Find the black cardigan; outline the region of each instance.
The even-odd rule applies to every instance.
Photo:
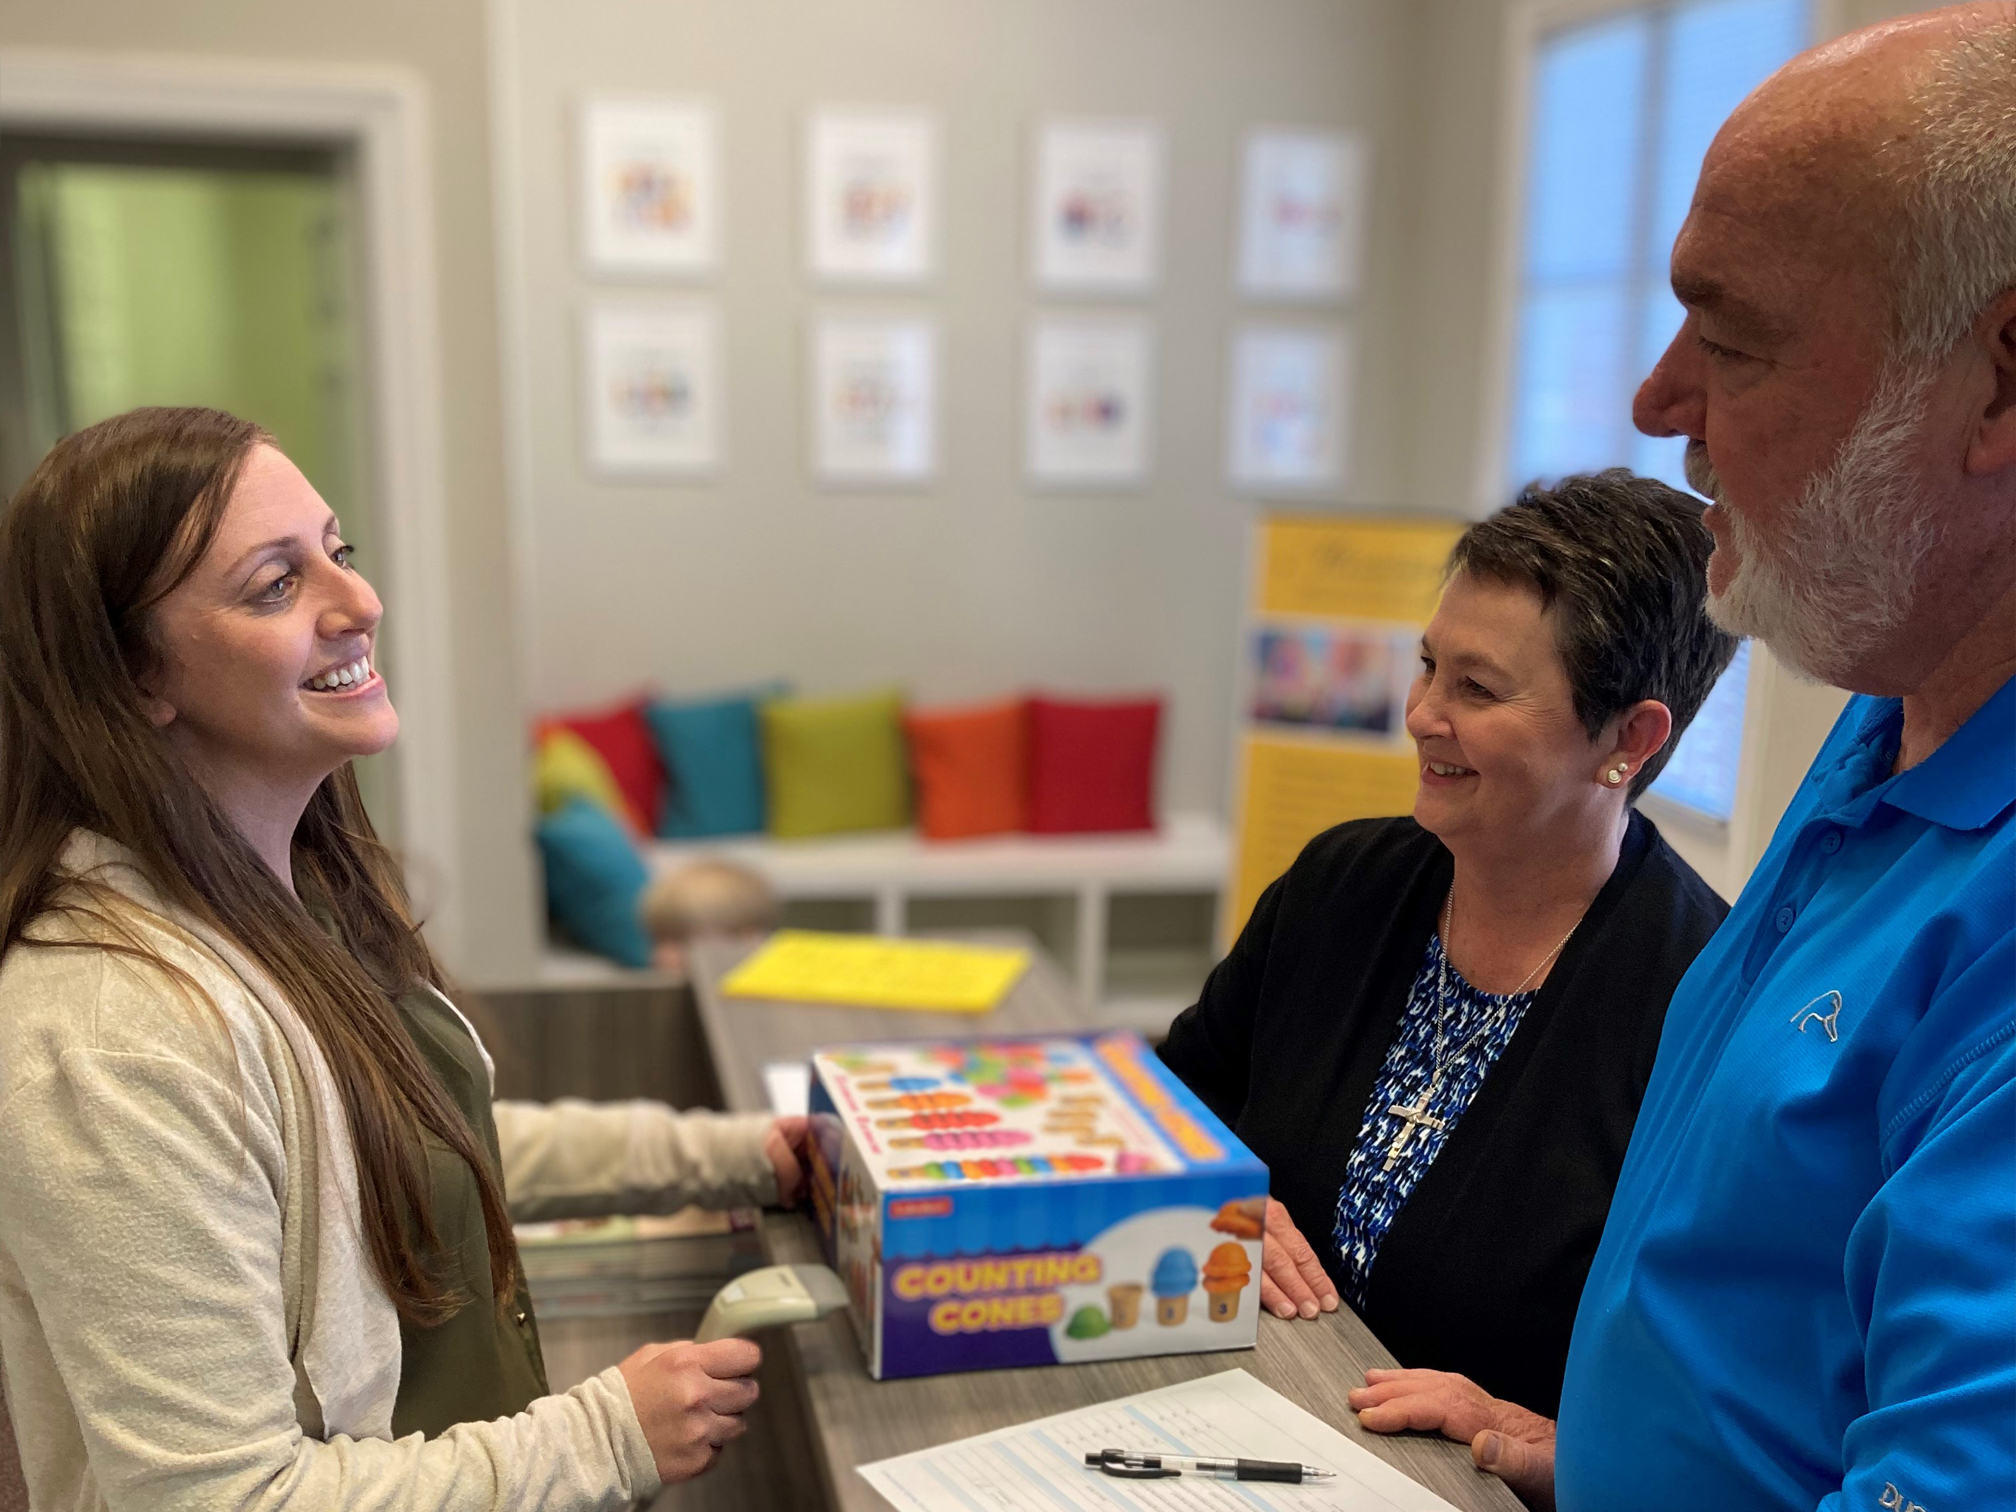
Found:
[[[1574,1316],[1646,1084],[1670,994],[1728,907],[1635,811],[1614,870],[1479,1091],[1384,1238],[1368,1280],[1364,1321],[1404,1365],[1460,1371],[1492,1394],[1555,1416]],[[1390,1046],[1452,878],[1452,859],[1440,841],[1407,818],[1348,822],[1317,837],[1261,898],[1230,954],[1211,974],[1199,1002],[1176,1018],[1160,1056],[1269,1167],[1271,1188],[1336,1278],[1342,1271],[1332,1234],[1337,1197],[1377,1074]]]

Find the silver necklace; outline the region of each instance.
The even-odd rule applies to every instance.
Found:
[[[1579,926],[1581,917],[1510,993],[1503,995],[1497,1011],[1452,1052],[1446,1052],[1446,1020],[1449,997],[1448,972],[1453,912],[1453,882],[1443,912],[1437,979],[1436,1042],[1429,1081],[1413,1105],[1394,1103],[1386,1111],[1400,1121],[1400,1125],[1390,1142],[1382,1169],[1390,1171],[1400,1162],[1415,1133],[1427,1130],[1443,1132],[1447,1122],[1428,1113],[1448,1065],[1462,1056],[1488,1032],[1502,1022],[1510,1003],[1564,947]]]

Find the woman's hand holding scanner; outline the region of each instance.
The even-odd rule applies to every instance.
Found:
[[[793,1207],[801,1195],[807,1166],[806,1149],[810,1120],[804,1116],[786,1116],[774,1121],[765,1135],[764,1152],[776,1174],[779,1206]]]
[[[1433,1432],[1471,1446],[1474,1463],[1505,1481],[1527,1506],[1541,1512],[1553,1512],[1555,1422],[1514,1404],[1491,1396],[1463,1375],[1424,1369],[1367,1370],[1365,1386],[1351,1390],[1348,1400],[1363,1427],[1378,1433]]]
[[[1336,1289],[1316,1254],[1281,1203],[1267,1198],[1260,1297],[1263,1308],[1279,1317],[1313,1319],[1321,1312],[1334,1312],[1339,1304]]]
[[[706,1345],[687,1342],[645,1345],[618,1365],[662,1480],[669,1483],[690,1479],[710,1468],[723,1445],[747,1431],[743,1415],[756,1401],[760,1390],[752,1377],[762,1361],[759,1347],[746,1339],[726,1338]]]

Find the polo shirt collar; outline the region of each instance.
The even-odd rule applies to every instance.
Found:
[[[2016,678],[2006,683],[1927,759],[1885,783],[1880,798],[1892,807],[1960,832],[1984,827],[2016,802]],[[1885,700],[1886,711],[1899,707],[1894,701]]]

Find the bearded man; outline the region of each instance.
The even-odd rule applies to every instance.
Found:
[[[1648,435],[1686,435],[1689,480],[1711,500],[1710,612],[1726,630],[1759,637],[1792,669],[1855,693],[1737,903],[1673,995],[1656,1063],[1575,1323],[1558,1431],[1463,1380],[1421,1371],[1374,1372],[1352,1400],[1369,1428],[1438,1430],[1464,1441],[1532,1505],[1577,1511],[1974,1512],[2016,1506],[2016,688],[2016,3],[1959,5],[1857,33],[1793,61],[1741,105],[1714,140],[1671,262],[1685,324],[1637,396],[1635,421]]]

